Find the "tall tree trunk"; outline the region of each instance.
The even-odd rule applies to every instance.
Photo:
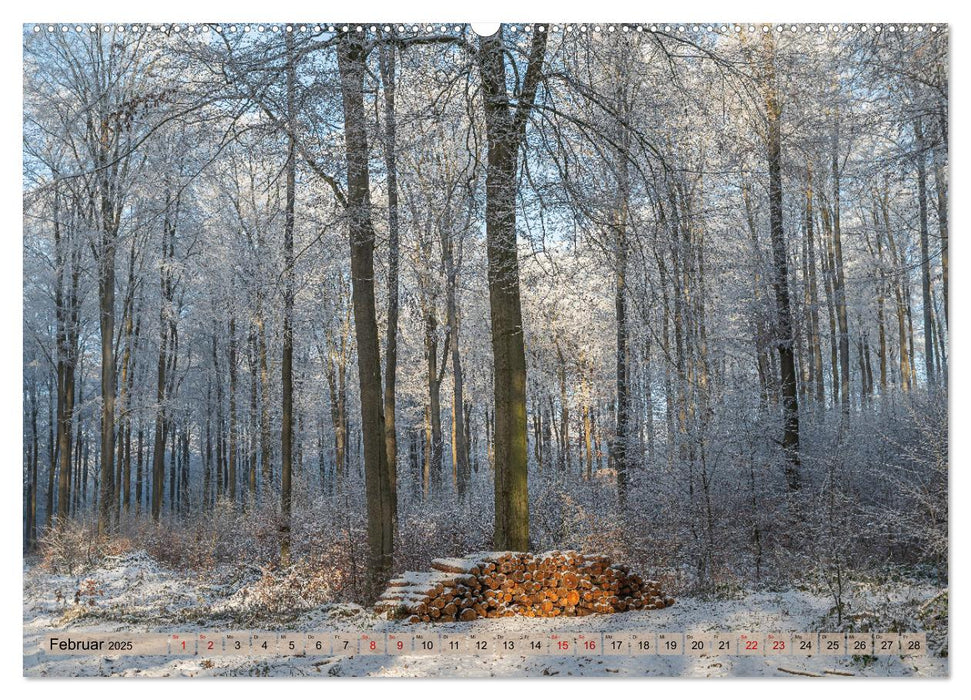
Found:
[[[327,365],[327,375],[330,398],[331,420],[334,433],[334,476],[339,492],[343,487],[346,445],[346,436],[345,429],[346,421],[343,398],[339,387],[337,363],[334,358],[335,353],[331,352],[328,356]]]
[[[259,430],[258,391],[258,365],[256,343],[256,327],[251,325],[247,340],[247,357],[250,376],[249,418],[248,422],[249,440],[247,475],[246,503],[255,506],[258,498],[257,493],[258,486],[257,475],[257,466],[259,459],[259,443],[258,438]]]
[[[212,376],[210,375],[207,380],[206,403],[206,413],[204,435],[204,442],[200,445],[202,453],[203,471],[202,501],[205,506],[211,507],[215,500],[212,495],[213,450],[212,437],[212,415],[213,411],[212,400]]]
[[[382,42],[379,46],[379,61],[384,97],[385,130],[384,139],[384,153],[387,182],[388,214],[388,281],[387,322],[385,352],[385,378],[384,401],[385,439],[393,511],[397,511],[397,450],[396,427],[396,383],[399,304],[399,230],[396,137],[396,111],[395,107],[396,73],[395,47]]]
[[[520,294],[516,223],[516,203],[518,154],[524,138],[526,124],[536,94],[546,49],[547,31],[533,31],[531,49],[515,112],[511,111],[507,83],[502,30],[489,37],[479,37],[478,59],[488,147],[486,194],[486,225],[494,374],[495,436],[495,524],[494,545],[498,550],[529,550],[529,518],[527,481],[526,390],[526,367]]]
[[[885,394],[887,387],[888,368],[887,353],[887,344],[885,312],[886,300],[886,289],[885,282],[881,279],[877,302],[878,310],[877,318],[878,330],[879,354],[880,390],[881,395]]]
[[[38,426],[39,404],[37,394],[36,377],[31,382],[30,392],[29,413],[31,432],[30,458],[28,478],[30,486],[27,504],[27,537],[28,547],[33,548],[37,541],[37,501],[39,454],[39,439]]]
[[[115,259],[116,229],[111,225],[107,225],[102,233],[99,254],[99,322],[101,337],[101,394],[102,398],[101,427],[101,456],[98,531],[99,536],[105,536],[111,528],[112,507],[114,492],[115,397],[116,387],[115,359],[113,346],[115,314]]]
[[[917,117],[914,126],[916,149],[918,210],[919,214],[922,293],[924,347],[925,370],[928,384],[932,385],[936,382],[937,370],[934,364],[934,356],[930,264],[926,183],[926,147],[921,118]]]
[[[902,251],[899,256],[894,235],[890,226],[888,193],[884,192],[879,198],[883,229],[887,239],[891,261],[897,273],[893,275],[893,288],[898,330],[899,362],[899,367],[901,386],[904,391],[908,391],[911,385],[912,369],[912,362],[908,342],[908,331],[907,326],[908,316],[905,292],[909,287],[907,280],[908,274]]]
[[[933,151],[934,174],[937,204],[937,213],[939,233],[941,241],[941,258],[944,316],[944,326],[948,327],[949,290],[948,267],[948,191],[946,137],[946,133],[941,135],[941,145]]]
[[[765,305],[763,284],[761,271],[762,267],[762,257],[757,226],[751,200],[751,186],[747,181],[742,183],[742,195],[752,248],[754,264],[753,263],[752,287],[755,306],[754,311],[755,320],[752,324],[758,376],[761,394],[761,403],[763,408],[767,408],[774,401],[773,376],[769,360],[771,349],[766,347],[769,334],[763,310]],[[662,285],[664,275],[662,271]]]
[[[820,248],[821,264],[827,301],[827,312],[829,329],[831,374],[831,392],[832,404],[834,408],[840,400],[840,390],[841,382],[839,344],[839,334],[837,328],[837,306],[835,288],[835,256],[832,242],[833,238],[832,222],[829,208],[824,202],[820,208],[823,232],[820,242]]]
[[[215,407],[215,497],[217,501],[223,497],[225,481],[224,472],[224,448],[225,442],[224,437],[223,406],[223,385],[221,376],[216,332],[212,334],[211,352],[213,367],[213,374],[216,390]]]
[[[585,479],[592,479],[593,467],[593,428],[590,383],[586,372],[584,371],[582,381],[582,413],[583,437],[585,460]]]
[[[814,381],[815,401],[820,408],[825,406],[825,382],[821,343],[821,330],[819,316],[819,296],[816,269],[815,217],[813,197],[812,163],[807,162],[806,217],[807,245],[807,263],[810,309],[810,321],[812,340],[812,360]]]
[[[126,437],[128,430],[130,393],[129,388],[132,358],[132,346],[134,331],[133,319],[134,313],[135,277],[136,241],[133,239],[129,254],[127,286],[122,306],[122,329],[117,348],[123,347],[120,360],[120,366],[117,428],[115,466],[115,484],[114,519],[119,522],[124,491],[124,472]]]
[[[231,313],[228,326],[228,336],[229,348],[228,352],[229,388],[229,439],[228,472],[227,477],[229,489],[229,500],[236,505],[237,463],[239,450],[238,445],[237,410],[236,396],[237,392],[237,365],[238,359],[235,316]]]
[[[269,367],[265,323],[262,306],[262,296],[258,290],[257,295],[256,324],[257,328],[257,343],[259,367],[260,411],[260,459],[262,487],[268,494],[272,487],[272,454],[270,417],[269,382]]]
[[[65,249],[66,244],[59,220],[59,197],[55,193],[54,226],[56,275],[55,301],[57,324],[57,361],[56,365],[57,389],[56,433],[58,464],[57,511],[58,519],[66,520],[69,514],[71,492],[73,421],[75,398],[75,368],[77,353],[77,277],[80,272],[76,269],[69,276],[69,256]],[[73,282],[67,287],[69,277]]]
[[[557,377],[559,388],[559,395],[560,415],[557,433],[559,438],[558,445],[558,468],[564,472],[569,472],[571,467],[570,410],[567,380],[566,359],[558,338],[554,338],[557,356]]]
[[[169,500],[169,513],[173,515],[179,512],[180,506],[179,498],[180,494],[177,488],[177,478],[178,470],[177,466],[178,454],[178,418],[173,411],[173,415],[168,422],[168,436],[171,440],[171,444],[169,458],[169,486],[168,490]]]
[[[941,321],[941,314],[938,309],[937,300],[937,294],[932,289],[932,305],[934,326],[934,335],[936,354],[936,366],[938,369],[940,382],[946,387],[948,383],[947,352],[946,332]]]
[[[369,597],[376,597],[390,574],[393,552],[395,511],[387,453],[374,282],[374,232],[371,215],[368,151],[363,85],[366,68],[365,38],[354,31],[340,34],[337,53],[342,92],[347,175],[347,214],[351,255],[352,292],[357,345],[366,494],[368,515],[369,569]]]
[[[834,288],[839,336],[839,353],[841,373],[840,392],[841,409],[844,417],[848,416],[850,407],[850,374],[849,337],[846,300],[846,294],[841,231],[841,194],[839,161],[840,135],[840,117],[837,109],[833,137],[833,148],[831,159],[833,190],[832,217],[832,233],[834,268]]]
[[[131,509],[132,465],[132,435],[133,411],[130,405],[126,412],[125,421],[125,431],[124,442],[125,448],[123,457],[122,480],[123,504],[125,515],[129,514]],[[131,336],[131,350],[130,355],[126,360],[126,366],[130,366],[127,373],[126,392],[129,397],[133,396],[135,375],[141,324],[140,314],[138,320],[135,324]],[[133,308],[133,314],[137,311]]]
[[[286,566],[290,561],[291,533],[291,513],[293,453],[293,320],[294,298],[294,230],[296,149],[294,137],[295,125],[295,107],[296,71],[294,53],[294,41],[292,33],[287,33],[285,37],[287,54],[286,75],[286,90],[288,130],[288,147],[286,169],[286,192],[284,228],[284,282],[283,343],[281,367],[282,376],[281,449],[281,533],[280,556],[282,564]]]
[[[770,232],[773,251],[773,266],[777,321],[776,342],[779,356],[784,420],[784,427],[782,445],[787,457],[786,478],[790,492],[798,491],[801,485],[799,443],[799,413],[793,347],[793,341],[788,283],[788,262],[782,210],[781,147],[780,110],[774,69],[775,53],[774,39],[770,31],[764,35],[765,60],[764,93],[767,122],[767,154],[769,177]]]
[[[627,301],[627,278],[628,256],[627,230],[629,217],[629,179],[628,170],[629,134],[626,126],[621,126],[620,147],[617,156],[618,181],[617,204],[613,224],[614,301],[616,326],[615,362],[616,376],[616,414],[615,435],[612,454],[617,476],[617,494],[621,509],[625,508],[627,496],[629,433],[630,412]]]
[[[157,366],[156,409],[152,471],[151,508],[153,521],[159,520],[163,503],[165,441],[168,424],[166,402],[166,392],[169,382],[166,374],[170,363],[169,356],[171,339],[170,333],[174,311],[173,304],[173,265],[175,227],[167,215],[163,224],[162,252],[160,263],[160,285],[161,295],[159,317],[159,350]],[[215,335],[213,341],[213,352],[215,357]]]
[[[61,356],[57,364],[58,387],[57,416],[57,460],[58,464],[57,485],[57,519],[66,520],[69,514],[71,494],[71,445],[74,435],[72,427],[74,412],[74,360],[76,349],[76,342],[73,346],[66,336],[70,333],[65,329],[64,347],[60,349]]]
[[[644,357],[644,395],[645,429],[647,436],[647,451],[648,463],[653,469],[656,465],[656,444],[653,389],[653,370],[654,364],[652,360],[652,338],[649,333],[645,338]]]
[[[426,429],[427,447],[425,469],[426,474],[425,485],[425,495],[440,492],[443,463],[443,441],[441,423],[441,404],[440,387],[441,383],[438,366],[438,326],[434,304],[434,299],[427,299],[425,312],[425,336],[424,340],[426,360],[426,381],[428,400]]]
[[[534,394],[532,405],[533,436],[534,434],[533,454],[540,474],[542,474],[544,467],[544,443],[543,438],[544,424],[542,406],[542,402],[536,399]]]
[[[457,294],[458,278],[452,230],[442,229],[441,244],[446,276],[446,322],[451,343],[451,361],[453,377],[452,414],[452,459],[456,482],[457,495],[460,501],[464,499],[468,490],[470,476],[468,443],[466,437],[466,427],[464,417],[464,378],[461,360],[459,328],[460,323]],[[461,241],[459,247],[459,256],[461,259]]]

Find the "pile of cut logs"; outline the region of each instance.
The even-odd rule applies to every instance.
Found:
[[[674,599],[662,593],[657,582],[644,579],[621,564],[615,564],[603,555],[585,555],[572,551],[555,551],[543,554],[508,552],[480,552],[461,558],[435,559],[430,572],[407,572],[392,581],[375,606],[377,612],[412,622],[457,621],[514,616],[541,617],[576,616],[644,609],[660,609],[674,604]]]

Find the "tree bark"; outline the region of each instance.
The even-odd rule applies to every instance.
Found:
[[[366,50],[363,36],[354,31],[340,34],[337,51],[342,92],[347,178],[347,215],[351,255],[352,295],[357,345],[366,495],[368,516],[369,568],[369,593],[372,598],[377,596],[390,574],[393,553],[395,511],[387,453],[374,282],[374,232],[371,214],[370,189],[363,81],[366,70]]]
[[[452,459],[456,482],[457,495],[460,501],[464,499],[468,490],[470,477],[469,454],[464,415],[464,378],[460,352],[459,331],[460,320],[457,295],[458,275],[454,249],[453,232],[443,227],[441,238],[441,244],[446,276],[446,322],[451,343],[451,361],[453,376],[452,415]],[[459,247],[459,256],[461,259],[461,241]]]
[[[153,520],[158,522],[163,504],[165,437],[168,425],[166,403],[166,394],[169,381],[166,375],[170,363],[169,356],[170,349],[174,296],[172,267],[174,255],[175,235],[175,226],[167,213],[163,223],[162,249],[160,263],[159,349],[157,366],[156,401],[156,414],[152,471],[151,510]],[[213,342],[213,352],[215,358],[215,336]]]
[[[269,366],[265,324],[262,305],[262,294],[257,290],[256,324],[257,328],[257,345],[259,369],[260,430],[260,474],[263,490],[269,493],[271,489],[273,477],[269,388]]]
[[[99,536],[105,536],[111,528],[112,507],[114,492],[115,397],[116,387],[115,357],[113,344],[115,315],[115,260],[116,228],[110,222],[102,232],[99,255],[99,321],[101,336],[101,393],[102,397],[101,456],[98,531]]]
[[[56,269],[55,305],[57,325],[56,351],[57,355],[56,373],[57,379],[57,425],[56,432],[58,463],[57,513],[59,519],[66,519],[69,513],[71,492],[73,418],[75,399],[75,376],[78,340],[78,295],[77,291],[80,272],[76,253],[69,251],[67,238],[62,230],[60,219],[59,192],[55,189],[54,218],[55,263]]]
[[[498,550],[529,550],[529,520],[527,474],[526,397],[526,369],[521,307],[515,209],[516,202],[518,154],[524,138],[526,123],[535,98],[546,49],[547,32],[537,27],[533,34],[529,58],[515,112],[511,111],[506,78],[505,53],[501,30],[492,36],[479,38],[478,62],[488,145],[486,196],[486,225],[494,374],[495,438],[495,524],[494,545]]]
[[[926,171],[926,147],[921,118],[915,120],[914,129],[916,144],[917,189],[920,235],[921,277],[925,371],[928,385],[936,383],[937,371],[934,362],[933,330],[928,225]]]
[[[882,222],[883,230],[887,238],[891,261],[897,272],[893,277],[894,281],[893,288],[896,310],[898,333],[899,359],[899,368],[901,387],[905,392],[910,390],[912,373],[912,364],[908,341],[908,315],[906,299],[906,291],[909,287],[907,280],[909,276],[902,253],[898,256],[898,251],[894,235],[890,225],[888,193],[884,192],[879,198],[880,211],[882,215]]]
[[[618,196],[617,209],[614,216],[614,263],[616,339],[615,356],[616,382],[616,417],[615,436],[612,453],[617,476],[618,501],[622,510],[626,506],[628,471],[629,426],[630,416],[627,299],[627,272],[628,262],[627,241],[629,185],[628,167],[629,135],[626,127],[622,127],[622,133],[619,140],[622,145],[618,154]]]
[[[231,310],[228,328],[228,335],[229,349],[228,353],[229,387],[229,440],[228,471],[227,478],[230,503],[236,504],[237,465],[239,450],[237,420],[237,381],[238,373],[237,368],[238,358],[236,328],[236,320]]]
[[[839,159],[839,139],[840,129],[839,114],[837,109],[833,138],[833,148],[831,159],[833,188],[832,219],[833,265],[833,281],[839,337],[839,354],[841,374],[840,389],[841,410],[844,416],[848,416],[850,407],[850,372],[849,339],[841,229],[841,193]]]
[[[812,164],[807,161],[806,218],[807,246],[807,263],[809,294],[812,354],[815,400],[818,406],[823,407],[825,403],[825,382],[821,343],[821,330],[819,316],[819,296],[816,267],[815,218],[814,210]]]
[[[283,280],[284,284],[283,339],[281,370],[282,375],[281,448],[281,542],[280,547],[281,563],[285,566],[290,563],[293,453],[293,323],[294,295],[294,233],[296,152],[294,136],[296,75],[293,34],[287,33],[285,37],[287,54],[286,73],[286,90],[288,130],[288,147],[286,169],[286,190],[285,199]]]
[[[790,492],[798,491],[801,487],[799,441],[799,411],[793,348],[793,341],[788,283],[788,262],[782,209],[781,150],[780,106],[778,99],[774,68],[775,54],[774,39],[770,31],[764,35],[765,60],[764,95],[767,123],[767,154],[769,181],[770,232],[773,251],[773,283],[775,294],[777,317],[776,341],[780,364],[784,422],[782,445],[787,458],[786,479]]]
[[[427,438],[428,446],[425,465],[425,495],[428,496],[432,492],[438,493],[440,489],[443,464],[443,440],[441,424],[441,382],[438,364],[437,318],[435,314],[434,299],[426,299],[425,328],[426,381],[429,404],[427,410]]]
[[[948,270],[948,185],[946,156],[946,134],[941,135],[942,144],[933,151],[934,174],[937,204],[937,213],[939,233],[941,241],[941,258],[944,316],[944,326],[948,328],[949,287]]]
[[[380,43],[379,48],[379,61],[384,97],[385,130],[384,139],[384,151],[387,182],[389,247],[388,252],[388,279],[387,324],[385,350],[385,377],[384,400],[385,437],[389,477],[391,484],[392,509],[397,510],[397,463],[396,408],[397,342],[399,310],[399,228],[396,138],[397,131],[395,102],[396,86],[396,74],[395,47]]]

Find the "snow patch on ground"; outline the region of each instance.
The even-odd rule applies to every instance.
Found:
[[[356,605],[330,604],[276,618],[259,617],[258,608],[247,603],[247,592],[262,573],[256,568],[221,569],[201,578],[166,570],[141,551],[109,559],[83,576],[54,574],[29,566],[25,569],[23,611],[24,675],[37,677],[110,676],[173,677],[218,676],[290,676],[477,677],[571,676],[632,677],[673,676],[695,677],[824,675],[945,677],[950,670],[946,652],[946,629],[929,632],[930,653],[925,657],[808,657],[684,656],[595,657],[521,656],[483,657],[420,656],[238,657],[46,656],[39,650],[44,637],[54,631],[95,632],[177,632],[251,630],[342,632],[361,630],[418,632],[420,626],[384,619]],[[831,599],[810,591],[790,590],[779,592],[754,592],[729,601],[683,597],[671,608],[578,618],[501,618],[431,625],[435,632],[537,634],[565,631],[617,632],[643,630],[704,633],[832,630]],[[860,586],[853,592],[852,607],[871,620],[888,619],[902,631],[921,631],[920,610],[943,592],[940,588],[903,582],[892,586]],[[874,623],[874,629],[891,629]]]

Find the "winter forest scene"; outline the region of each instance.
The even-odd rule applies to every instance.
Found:
[[[948,676],[948,29],[946,25],[692,24],[505,24],[487,37],[465,24],[284,24],[30,24],[23,26],[23,670],[27,676],[498,676]],[[49,634],[227,632],[519,634],[590,633],[926,633],[926,654],[812,656],[355,654],[197,655],[53,655],[42,651]]]

